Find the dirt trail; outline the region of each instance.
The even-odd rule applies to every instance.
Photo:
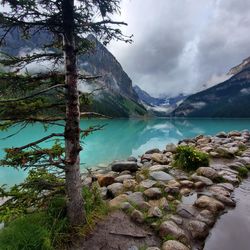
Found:
[[[160,246],[161,242],[159,238],[155,235],[153,231],[140,225],[138,225],[131,221],[128,215],[127,215],[121,211],[116,211],[111,214],[105,219],[97,224],[94,230],[88,237],[86,240],[79,243],[77,243],[77,247],[75,246],[70,249],[73,250],[126,250],[133,246],[141,247],[150,246]]]

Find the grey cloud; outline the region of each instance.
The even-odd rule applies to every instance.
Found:
[[[134,43],[131,45],[126,45],[119,43],[112,43],[109,47],[120,62],[135,84],[137,84],[149,92],[154,95],[166,94],[173,95],[183,92],[188,93],[199,91],[203,85],[215,84],[214,79],[225,79],[225,73],[232,67],[239,63],[250,54],[249,30],[250,24],[250,17],[249,13],[250,5],[250,1],[244,0],[206,0],[202,1],[192,0],[177,0],[173,1],[159,0],[134,0],[128,1],[124,0],[122,7],[122,18],[126,20],[129,24],[125,32],[134,34]]]

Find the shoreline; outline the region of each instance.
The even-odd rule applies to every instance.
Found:
[[[172,165],[177,145],[171,144],[167,145],[164,151],[157,149],[149,150],[139,158],[130,157],[125,161],[117,161],[113,163],[107,168],[96,170],[91,170],[83,181],[84,185],[91,186],[95,181],[99,184],[102,197],[109,203],[110,207],[124,211],[137,225],[149,227],[161,241],[160,245],[152,245],[147,247],[157,247],[153,249],[171,250],[172,249],[182,250],[195,249],[203,249],[205,241],[215,223],[221,215],[237,205],[232,197],[232,193],[242,180],[240,174],[242,168],[249,168],[250,164],[250,135],[249,131],[245,130],[241,132],[233,131],[227,133],[221,132],[214,136],[205,136],[201,135],[191,139],[184,139],[177,144],[191,146],[210,155],[210,163],[208,167],[201,167],[192,172],[186,172],[180,169],[172,167]],[[139,249],[140,246],[135,245],[133,249]]]

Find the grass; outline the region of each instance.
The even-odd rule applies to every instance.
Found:
[[[29,250],[33,249],[50,250],[55,249],[55,245],[61,249],[64,244],[67,240],[69,236],[68,224],[65,215],[65,200],[61,197],[55,197],[51,202],[47,210],[46,211],[38,212],[31,214],[22,215],[22,216],[8,223],[4,229],[0,231],[0,250]]]
[[[174,161],[173,166],[176,167],[180,168],[189,172],[189,171],[193,171],[200,167],[209,166],[209,158],[208,154],[205,153],[197,150],[193,147],[189,146],[178,146],[177,149],[177,151],[174,157]]]
[[[80,230],[80,234],[84,236],[85,236],[90,232],[92,231],[96,223],[110,212],[110,209],[107,203],[101,198],[98,186],[94,184],[90,190],[87,186],[83,188],[83,193],[86,218],[86,225],[82,228]]]
[[[25,214],[18,218],[6,224],[6,227],[0,231],[0,250],[41,250],[66,249],[69,242],[72,236],[79,235],[84,236],[92,230],[97,221],[107,215],[110,210],[106,202],[102,200],[97,186],[93,185],[91,189],[87,188],[83,188],[83,195],[85,203],[86,224],[84,227],[74,230],[70,229],[66,217],[66,202],[63,196],[54,197],[46,209],[39,212],[38,211],[31,214]]]
[[[175,240],[177,239],[173,236],[169,234],[163,237],[163,242],[165,242],[171,240]]]

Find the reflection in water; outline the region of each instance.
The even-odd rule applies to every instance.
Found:
[[[137,156],[152,148],[156,148],[164,149],[165,145],[169,143],[175,143],[179,140],[189,137],[193,137],[199,134],[213,135],[220,131],[224,131],[250,129],[250,119],[172,119],[174,120],[164,119],[138,120],[134,119],[127,120],[123,119],[103,120],[94,120],[82,120],[81,123],[82,128],[86,128],[92,125],[97,125],[108,124],[103,130],[95,132],[87,137],[84,141],[83,150],[81,153],[82,168],[94,166],[101,164],[107,164],[116,159],[126,159],[129,155]],[[19,134],[6,140],[0,140],[0,158],[4,156],[3,147],[20,146],[24,144],[38,139],[43,136],[52,132],[61,132],[63,128],[53,127],[45,132],[43,128],[40,124],[35,124],[27,127]],[[25,172],[4,168],[0,170],[0,185],[6,183],[11,184],[19,182],[24,178]],[[8,132],[0,132],[0,138],[8,135],[19,129],[16,127]],[[42,144],[49,147],[50,142]]]
[[[236,249],[241,250],[250,250],[250,238],[249,240],[250,232],[250,178],[243,181],[239,188],[237,188],[234,194],[237,204],[236,208],[232,209],[226,214],[222,215],[212,230],[211,234],[207,241],[205,245],[205,250],[219,250],[217,249],[234,250]]]

